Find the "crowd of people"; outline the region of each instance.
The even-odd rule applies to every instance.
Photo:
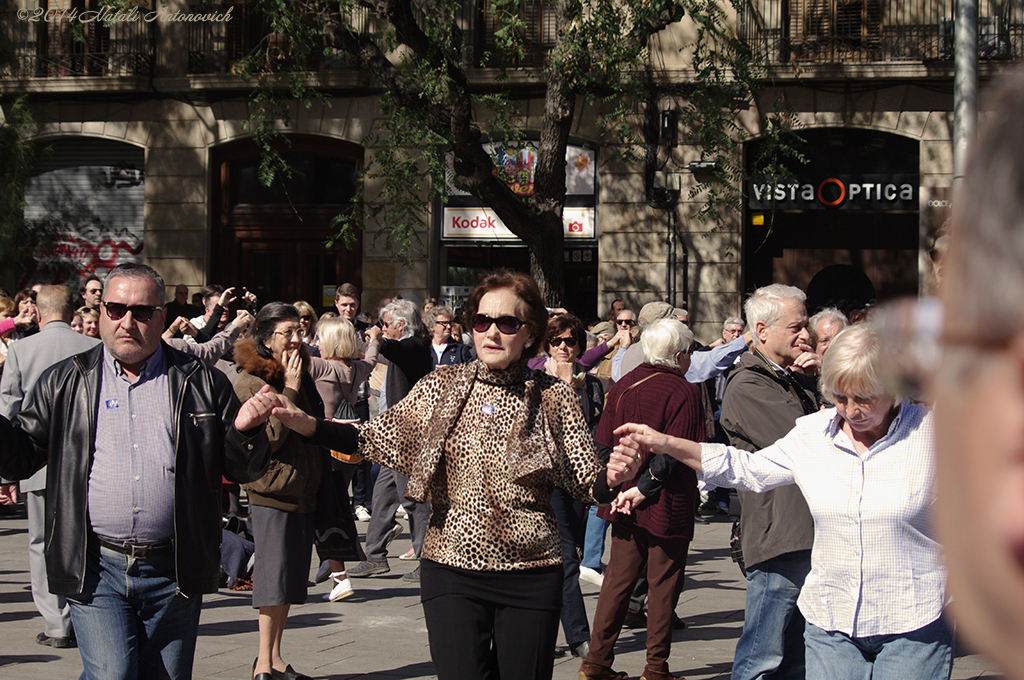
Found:
[[[716,513],[736,489],[741,507],[734,552],[747,578],[744,624],[732,664],[732,678],[950,678],[955,648],[947,604],[968,637],[1014,678],[1024,678],[1024,457],[1024,316],[1015,284],[1024,280],[1021,214],[1024,78],[1002,85],[988,131],[980,137],[953,220],[942,291],[948,314],[931,345],[943,348],[942,363],[900,334],[887,313],[826,308],[809,317],[804,292],[780,283],[756,289],[706,348],[695,342],[686,310],[655,300],[634,311],[615,299],[607,319],[582,320],[567,310],[549,309],[530,276],[505,270],[484,274],[460,310],[398,298],[381,300],[375,319],[360,314],[360,293],[351,283],[338,286],[334,309],[320,315],[308,302],[260,301],[248,290],[207,286],[193,306],[183,285],[167,304],[164,280],[147,265],[127,264],[83,281],[78,295],[63,285],[45,285],[0,298],[0,473],[5,477],[0,504],[19,502],[10,480],[20,480],[28,521],[32,596],[44,620],[40,645],[79,648],[86,678],[191,678],[203,596],[222,586],[224,576],[250,583],[258,624],[253,680],[305,679],[281,654],[290,605],[306,602],[313,547],[332,602],[352,595],[352,580],[389,572],[389,546],[408,518],[417,568],[403,578],[419,584],[434,668],[439,678],[551,678],[559,624],[584,680],[626,680],[630,674],[614,669],[616,640],[632,616],[648,629],[642,680],[667,680],[676,607],[703,492]],[[225,517],[248,517],[252,559],[227,568],[223,553]],[[601,585],[594,618],[588,621],[579,588],[581,577]],[[893,364],[889,344],[923,359]],[[933,388],[924,394],[905,393],[904,383]],[[355,523],[368,521],[364,544]]]

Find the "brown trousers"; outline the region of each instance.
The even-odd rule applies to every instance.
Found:
[[[611,533],[612,540],[610,560],[606,569],[594,619],[587,662],[608,668],[612,667],[614,660],[614,646],[624,622],[634,585],[646,560],[648,581],[647,644],[647,662],[643,676],[647,678],[662,678],[668,674],[668,661],[672,638],[672,622],[674,610],[682,588],[689,543],[687,539],[666,539],[650,535],[647,531],[613,521]]]

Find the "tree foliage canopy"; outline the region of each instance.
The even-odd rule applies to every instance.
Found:
[[[553,305],[562,302],[563,209],[566,195],[565,152],[580,100],[602,105],[604,133],[635,160],[651,164],[652,132],[644,117],[659,91],[673,93],[679,84],[659,82],[650,48],[652,37],[687,15],[696,27],[696,42],[691,48],[695,81],[685,84],[682,123],[699,138],[706,157],[719,161],[714,176],[696,190],[707,191],[706,214],[714,220],[739,203],[734,188],[741,169],[735,151],[742,132],[735,121],[735,111],[748,109],[766,71],[738,38],[719,0],[295,0],[255,0],[272,25],[273,34],[235,68],[244,78],[256,78],[250,121],[255,138],[264,150],[263,181],[289,169],[274,149],[280,129],[274,122],[286,116],[287,105],[296,99],[309,103],[319,96],[302,66],[314,55],[342,52],[381,86],[382,125],[364,143],[377,149],[363,179],[374,179],[381,191],[370,200],[360,194],[362,210],[335,218],[340,241],[367,222],[388,226],[379,233],[387,250],[406,262],[416,254],[425,226],[425,205],[445,191],[445,172],[452,173],[454,184],[488,205],[529,248],[532,273]],[[537,135],[537,160],[532,197],[517,196],[497,174],[485,141],[514,142],[524,137],[522,98],[542,98],[544,107]],[[491,52],[481,54],[467,35],[467,15],[485,16],[494,28]],[[537,2],[552,23],[543,45],[537,44],[523,10],[530,1]],[[480,79],[478,68],[489,67],[492,79]]]

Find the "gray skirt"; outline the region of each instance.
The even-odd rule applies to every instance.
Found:
[[[311,550],[314,534],[314,513],[294,513],[261,506],[250,505],[249,510],[255,546],[255,556],[252,604],[254,608],[304,603],[307,598],[307,587],[310,569]]]

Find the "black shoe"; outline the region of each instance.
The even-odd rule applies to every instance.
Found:
[[[637,612],[630,609],[627,612],[623,627],[633,629],[646,629],[647,625],[647,616],[642,612]]]
[[[686,628],[686,623],[673,611],[672,628],[677,630],[681,630]]]
[[[313,680],[309,676],[296,672],[290,664],[289,664],[283,672],[272,669],[271,676],[274,680]]]
[[[418,565],[413,571],[409,572],[402,576],[402,580],[407,582],[418,583],[420,582],[420,568]]]
[[[60,649],[77,647],[77,641],[73,635],[65,637],[51,637],[46,635],[44,631],[36,635],[36,642],[41,645]]]
[[[695,522],[699,524],[703,524],[706,525],[710,523],[708,519],[704,517],[699,514],[696,514],[694,518]]]

